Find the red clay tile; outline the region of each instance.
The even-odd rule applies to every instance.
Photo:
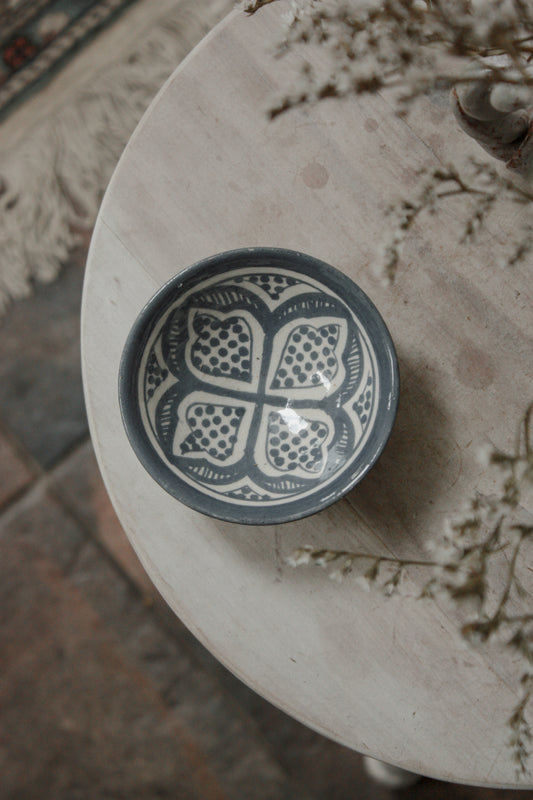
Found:
[[[0,669],[0,786],[5,787],[3,768],[8,765],[12,791],[0,794],[4,800],[53,798],[59,800],[146,800],[164,797],[188,800],[191,791],[206,800],[310,800],[308,793],[301,794],[271,754],[256,726],[218,679],[225,670],[196,642],[179,621],[154,604],[150,606],[94,540],[73,504],[70,511],[63,503],[56,470],[52,496],[42,481],[0,519],[2,554],[0,566],[0,657],[6,652],[6,669]],[[27,770],[23,768],[41,739],[44,743]],[[111,764],[103,764],[106,746]],[[90,766],[82,765],[86,750]],[[120,791],[115,775],[124,783]]]
[[[56,463],[83,437],[88,434],[81,378],[79,323],[82,284],[86,253],[80,248],[73,253],[59,280],[54,283],[36,287],[35,294],[11,306],[0,321],[0,420],[42,467],[47,468]]]
[[[0,430],[0,508],[4,507],[26,486],[30,483],[34,476],[33,472],[12,441]]]
[[[201,749],[161,700],[149,677],[124,652],[120,642],[46,550],[39,535],[33,536],[27,525],[20,528],[15,521],[4,531],[0,569],[0,587],[2,671],[0,681],[0,767],[3,798],[78,798],[86,800],[114,797],[147,800],[164,797],[186,800],[227,800]],[[46,530],[53,519],[58,525],[66,521],[43,499],[40,510]]]
[[[54,472],[51,487],[61,496],[63,500],[81,519],[84,525],[101,543],[120,567],[136,585],[147,600],[159,600],[159,594],[146,573],[121,526],[105,488],[91,444],[89,440],[60,465]]]

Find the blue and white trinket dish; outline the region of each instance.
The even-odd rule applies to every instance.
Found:
[[[399,388],[397,360],[392,340],[379,313],[364,292],[338,270],[303,253],[273,248],[248,248],[222,253],[194,264],[171,279],[151,299],[135,321],[123,351],[119,377],[119,397],[125,429],[136,454],[151,476],[171,495],[200,512],[229,521],[250,524],[278,524],[311,515],[339,499],[364,477],[379,457],[388,439],[396,416]]]

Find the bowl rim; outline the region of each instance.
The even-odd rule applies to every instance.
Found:
[[[177,500],[205,515],[231,522],[250,525],[275,525],[298,520],[319,512],[343,497],[367,475],[379,458],[391,434],[397,414],[400,385],[398,361],[392,337],[381,315],[366,293],[350,278],[337,268],[303,252],[277,247],[248,247],[224,251],[202,259],[179,271],[161,286],[139,312],[129,332],[121,355],[118,378],[118,394],[121,418],[130,444],[144,468],[163,489]],[[321,490],[319,485],[313,494],[302,499],[297,496],[277,505],[260,504],[247,506],[234,504],[208,496],[199,488],[193,487],[169,468],[154,449],[145,431],[137,396],[138,376],[142,354],[157,323],[176,300],[176,294],[182,288],[188,292],[208,274],[214,276],[241,267],[258,267],[266,258],[270,262],[264,269],[276,267],[313,277],[338,294],[342,301],[356,313],[374,348],[380,376],[380,386],[376,421],[359,457]]]

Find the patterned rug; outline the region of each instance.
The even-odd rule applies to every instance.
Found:
[[[0,315],[10,301],[28,294],[35,282],[54,280],[71,248],[88,239],[104,191],[120,154],[144,111],[171,72],[210,29],[235,5],[232,0],[19,0],[0,0],[0,44],[2,55],[0,70]]]
[[[0,48],[1,52],[0,73],[0,119],[5,117],[17,102],[23,101],[28,91],[38,89],[42,82],[51,78],[58,69],[92,36],[116,18],[134,0],[108,0],[104,2],[84,0],[5,0],[0,6]]]

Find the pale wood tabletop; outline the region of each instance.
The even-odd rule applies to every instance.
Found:
[[[475,247],[459,245],[454,233],[453,212],[426,217],[410,237],[394,288],[384,286],[371,268],[385,222],[384,211],[390,200],[413,186],[418,168],[448,160],[456,148],[474,147],[456,127],[444,97],[427,98],[408,121],[395,116],[387,100],[379,96],[322,103],[269,121],[266,112],[273,97],[287,81],[292,61],[272,59],[271,50],[280,34],[280,9],[276,3],[251,18],[233,11],[175,72],[151,106],[126,149],[103,202],[92,241],[84,290],[82,324],[84,384],[92,435],[104,479],[123,526],[153,581],[176,613],[217,658],[260,694],[305,724],[358,751],[420,773],[451,781],[516,787],[515,767],[510,757],[506,721],[517,699],[515,672],[498,647],[476,651],[463,648],[458,631],[461,616],[452,608],[417,598],[427,576],[409,569],[398,596],[387,599],[377,591],[366,592],[351,578],[337,585],[321,569],[289,568],[283,558],[301,544],[353,549],[417,559],[427,555],[426,544],[474,491],[491,492],[494,486],[476,459],[476,447],[487,439],[500,447],[510,447],[532,385],[532,286],[526,267],[505,272],[493,263],[490,237]],[[394,432],[376,468],[348,497],[309,519],[273,527],[240,526],[208,518],[177,502],[154,482],[134,455],[121,422],[117,392],[118,365],[127,334],[141,308],[168,278],[201,258],[232,248],[267,245],[302,251],[336,266],[367,291],[385,320],[398,350],[401,378],[400,406]]]

